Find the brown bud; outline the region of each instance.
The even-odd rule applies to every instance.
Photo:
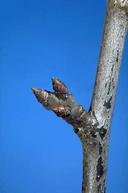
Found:
[[[62,106],[57,106],[59,107],[55,107],[53,110],[57,115],[61,117],[65,117],[69,115],[69,112],[67,108],[66,110],[66,108]]]
[[[32,92],[36,95],[37,95],[43,90],[40,89],[32,88]]]
[[[32,88],[32,90],[36,97],[38,101],[38,102],[43,103],[44,106],[47,106],[47,92],[43,90],[34,88]]]
[[[65,84],[61,82],[61,81],[56,79],[56,78],[53,77],[52,80],[53,89],[56,93],[57,92],[64,94],[69,94],[68,90]]]

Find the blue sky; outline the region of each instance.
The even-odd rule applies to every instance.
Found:
[[[96,72],[97,63],[101,42],[105,11],[105,1],[95,2],[87,0],[53,0],[42,1],[40,0],[26,0],[13,1],[6,0],[0,3],[0,24],[1,28],[0,33],[0,81],[1,85],[0,94],[0,104],[1,108],[0,125],[0,150],[1,154],[0,159],[0,193],[81,193],[82,167],[82,151],[80,141],[73,132],[71,126],[59,119],[52,113],[45,110],[37,102],[30,89],[32,87],[51,89],[51,77],[55,76],[64,81],[74,95],[78,102],[83,104],[87,110],[90,104]],[[110,146],[108,178],[107,185],[108,183],[107,193],[124,193],[128,192],[128,150],[128,127],[127,123],[128,111],[128,94],[127,90],[128,80],[128,57],[127,53],[128,47],[128,40],[125,47],[121,69],[112,126]]]

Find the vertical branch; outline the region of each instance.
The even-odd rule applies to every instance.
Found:
[[[107,157],[110,128],[115,97],[118,82],[118,78],[125,39],[128,23],[128,17],[127,13],[128,7],[128,1],[122,0],[115,1],[113,0],[107,0],[107,11],[106,15],[105,22],[103,37],[98,66],[96,79],[92,101],[91,110],[95,116],[98,122],[97,128],[100,131],[93,136],[89,135],[88,140],[86,138],[82,139],[87,143],[83,143],[83,157],[84,155],[83,164],[83,188],[82,193],[105,193],[105,188],[107,165]]]
[[[120,66],[124,44],[126,34],[127,30],[128,22],[127,7],[123,6],[121,2],[125,3],[124,2],[128,3],[128,1],[120,0],[121,1],[108,0],[107,11],[106,15],[104,31],[102,44],[100,54],[96,80],[94,91],[91,108],[94,111],[100,126],[105,125],[105,127],[109,127],[108,121],[110,123],[112,113],[114,104],[115,95],[117,87],[119,70],[120,70]]]

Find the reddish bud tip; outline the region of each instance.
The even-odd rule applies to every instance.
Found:
[[[33,93],[36,94],[40,92],[41,90],[42,89],[31,88]]]
[[[67,88],[65,84],[59,80],[53,77],[52,80],[53,89],[56,93],[57,92],[64,94],[68,94],[69,93]]]
[[[40,89],[32,88],[32,92],[37,96],[41,94],[42,92],[42,90]]]
[[[46,103],[46,98],[47,92],[43,90],[34,88],[32,88],[32,91],[36,97],[39,102],[42,103]],[[46,104],[44,104],[44,105],[45,105]]]

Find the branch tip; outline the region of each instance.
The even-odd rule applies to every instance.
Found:
[[[46,99],[48,94],[47,91],[40,89],[32,88],[32,92],[33,92],[38,101],[39,102],[44,104],[45,106],[46,104]]]
[[[55,92],[58,92],[62,94],[69,94],[68,88],[67,87],[63,82],[59,80],[54,77],[52,77],[52,81],[53,89]]]
[[[40,89],[32,88],[31,89],[34,94],[38,92]]]
[[[52,80],[52,81],[54,92],[46,91],[48,90],[43,90],[35,88],[32,88],[32,91],[37,99],[39,103],[41,103],[45,108],[54,112],[57,116],[61,117],[75,128],[81,127],[85,128],[90,127],[88,126],[92,124],[92,117],[85,111],[83,107],[74,100],[72,95],[69,92],[65,84],[59,80],[53,77]]]
[[[40,89],[32,88],[32,92],[35,93],[33,94],[37,96],[40,95],[41,92],[44,92]]]

